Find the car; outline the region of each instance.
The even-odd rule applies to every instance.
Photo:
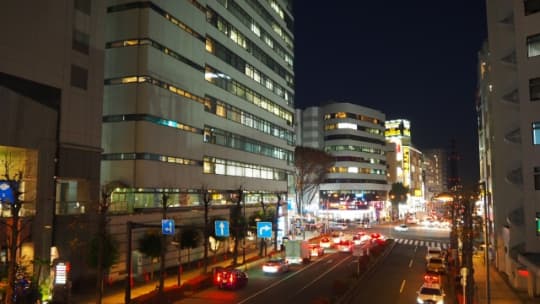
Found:
[[[334,223],[330,224],[330,229],[335,230],[341,230],[339,231],[347,230],[349,228],[347,224],[343,223]]]
[[[426,267],[426,271],[430,272],[439,273],[446,273],[446,265],[444,259],[443,259],[439,257],[433,257],[428,260]]]
[[[417,224],[418,222],[419,221],[415,218],[413,217],[409,217],[406,219],[406,223],[409,224]]]
[[[341,243],[336,244],[338,245],[337,246],[338,251],[343,252],[352,252],[352,251],[354,244],[351,240],[343,240],[339,242]]]
[[[324,248],[322,247],[318,244],[310,244],[309,247],[310,251],[310,255],[313,256],[319,257],[324,255]]]
[[[417,292],[417,303],[422,304],[444,304],[444,300],[445,294],[443,289],[442,289],[440,284],[428,284],[424,283]]]
[[[433,272],[426,272],[423,279],[424,279],[424,284],[441,284],[442,280],[441,278],[441,274]]]
[[[330,248],[332,244],[331,240],[327,237],[323,237],[321,238],[319,243],[320,247],[325,248]]]
[[[426,259],[426,263],[430,258],[434,257],[435,258],[442,258],[442,256],[443,256],[441,247],[429,247],[427,248]]]
[[[262,267],[263,272],[268,274],[277,273],[281,273],[289,271],[289,265],[284,258],[272,258],[264,263]]]
[[[394,229],[395,230],[400,232],[407,231],[408,231],[408,226],[405,224],[400,224],[402,225],[395,226]]]
[[[248,279],[248,274],[241,270],[233,268],[228,268],[218,267],[214,269],[213,279],[214,285],[221,289],[235,289],[243,287],[247,285]]]
[[[356,245],[361,245],[370,240],[370,236],[366,235],[364,232],[360,232],[353,236],[353,243]]]
[[[344,236],[343,232],[339,231],[334,231],[331,236],[332,238],[332,243],[335,245],[339,244],[341,241],[343,236]]]

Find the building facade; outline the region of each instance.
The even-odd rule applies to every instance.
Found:
[[[375,219],[379,216],[389,188],[386,179],[386,159],[384,151],[385,144],[384,137],[384,125],[385,115],[380,111],[351,103],[341,102],[330,102],[319,107],[311,107],[302,111],[302,136],[299,140],[303,146],[318,148],[334,156],[335,160],[334,166],[328,174],[324,183],[320,185],[318,211],[321,216],[327,216],[337,219],[361,219],[366,218]]]
[[[159,222],[162,193],[168,194],[168,213],[176,222],[201,224],[203,220],[200,208],[203,204],[203,193],[210,192],[211,216],[229,218],[228,209],[238,201],[238,191],[242,190],[242,200],[248,216],[260,207],[260,203],[275,204],[279,199],[285,203],[292,181],[295,138],[294,131],[294,76],[293,65],[294,49],[293,20],[290,1],[279,0],[239,1],[163,1],[141,2],[109,1],[107,11],[105,77],[102,143],[103,150],[101,177],[102,184],[118,181],[127,186],[118,189],[112,194],[110,212],[117,215],[111,219],[111,232],[119,239],[124,239],[126,215],[135,214],[140,222]],[[176,263],[176,249],[170,247],[167,259]],[[112,271],[120,276],[126,272],[120,262]],[[199,247],[194,254],[201,255]]]
[[[485,198],[489,206],[490,232],[495,252],[495,263],[498,269],[505,272],[514,286],[518,288],[528,289],[530,295],[537,295],[540,289],[538,256],[540,252],[539,210],[540,188],[539,126],[540,114],[540,69],[540,0],[530,1],[487,1],[488,42],[479,54],[479,92],[478,99],[480,170],[481,182],[486,190]],[[517,273],[529,273],[526,277]]]
[[[400,214],[407,212],[412,212],[425,211],[425,200],[423,155],[421,151],[413,146],[411,136],[411,124],[409,120],[401,119],[389,120],[385,122],[385,138],[387,143],[388,175],[390,184],[400,183],[409,188],[409,196],[406,207],[400,208]]]
[[[61,1],[35,1],[29,6],[27,2],[5,1],[0,4],[0,24],[4,30],[4,38],[0,44],[0,101],[3,115],[2,122],[3,135],[0,139],[0,175],[5,176],[4,161],[9,163],[11,177],[20,170],[23,174],[21,187],[24,204],[20,214],[26,218],[31,218],[32,225],[28,235],[32,239],[18,251],[18,259],[31,272],[33,259],[52,260],[58,256],[79,264],[71,270],[74,276],[86,272],[86,261],[81,257],[79,244],[87,243],[96,227],[91,215],[95,213],[99,195],[99,174],[101,150],[101,114],[103,98],[104,24],[105,1]],[[9,210],[3,209],[3,216],[10,217]],[[6,249],[3,237],[2,250]]]
[[[427,149],[423,150],[424,166],[424,177],[426,194],[425,195],[426,199],[430,201],[438,194],[448,191],[447,186],[447,172],[448,158],[446,150],[442,149]]]

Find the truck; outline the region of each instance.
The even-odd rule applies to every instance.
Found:
[[[311,257],[309,245],[307,241],[303,240],[290,240],[285,243],[285,259],[287,263],[292,264],[298,264],[305,263],[309,262]]]

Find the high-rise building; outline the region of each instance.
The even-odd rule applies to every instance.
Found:
[[[292,179],[295,137],[294,132],[294,74],[293,67],[294,47],[292,5],[288,0],[230,1],[176,1],[126,2],[110,1],[107,10],[105,77],[102,142],[103,152],[101,183],[119,181],[126,185],[112,194],[110,212],[119,214],[137,213],[140,221],[155,221],[159,220],[162,194],[168,193],[169,215],[178,222],[203,223],[201,212],[180,212],[199,208],[203,203],[202,190],[211,191],[210,205],[224,207],[212,209],[213,215],[229,218],[229,205],[236,203],[238,189],[243,190],[242,201],[249,214],[262,203],[276,203],[278,196],[285,202]],[[118,216],[111,219],[112,233],[125,233],[125,217]],[[201,248],[197,248],[194,255],[201,256]]]
[[[389,177],[389,184],[400,183],[409,188],[409,197],[407,203],[407,210],[400,210],[400,213],[408,212],[425,211],[424,190],[423,157],[422,152],[413,146],[411,138],[411,124],[409,120],[403,119],[396,119],[394,120],[389,120],[385,122],[385,138],[387,143],[387,153]]]
[[[302,137],[298,139],[299,144],[303,146],[321,149],[335,157],[335,164],[327,175],[324,183],[320,185],[320,190],[312,204],[322,217],[328,215],[335,218],[350,219],[377,218],[384,206],[383,202],[389,189],[386,179],[386,165],[384,133],[384,125],[385,115],[380,111],[351,103],[341,102],[330,102],[319,107],[310,107],[302,111],[299,126]]]
[[[54,1],[12,1],[1,1],[0,6],[0,26],[4,29],[0,49],[0,102],[2,117],[2,134],[0,141],[0,180],[5,179],[5,161],[9,164],[9,174],[12,178],[20,171],[23,175],[21,186],[24,203],[20,213],[25,219],[31,219],[31,230],[24,230],[20,240],[22,246],[18,252],[18,261],[32,271],[32,260],[51,260],[59,256],[79,265],[71,270],[74,277],[86,272],[86,260],[80,245],[87,244],[96,226],[90,215],[95,214],[99,195],[99,173],[101,154],[101,114],[103,99],[104,28],[105,4],[100,0],[86,0],[69,1]],[[1,217],[11,217],[10,212],[4,208]],[[6,247],[2,246],[1,256],[6,257]]]
[[[538,203],[540,184],[540,8],[540,0],[514,1],[495,0],[487,2],[487,14],[488,42],[479,53],[479,87],[478,104],[480,171],[481,182],[484,186],[489,207],[490,232],[495,253],[495,266],[507,274],[512,285],[521,289],[529,288],[529,295],[538,294],[537,282],[539,281],[540,265],[536,262],[540,256],[540,210]],[[527,276],[520,275],[528,272]]]
[[[429,149],[423,150],[424,164],[424,169],[426,197],[427,200],[431,200],[436,195],[447,191],[447,165],[448,163],[446,150],[442,149]]]

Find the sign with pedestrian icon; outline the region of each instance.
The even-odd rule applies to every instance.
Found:
[[[215,235],[218,237],[229,237],[229,222],[227,221],[215,221]]]
[[[270,222],[257,222],[257,237],[260,238],[271,238],[272,234],[272,223]]]

